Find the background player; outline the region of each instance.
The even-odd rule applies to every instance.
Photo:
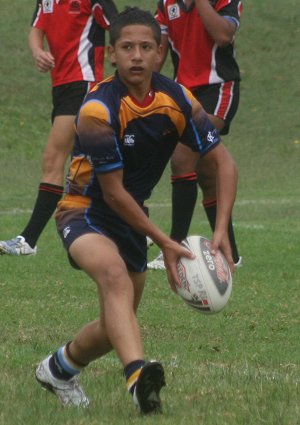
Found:
[[[38,0],[33,17],[31,30],[29,34],[29,46],[39,72],[51,72],[53,109],[52,114],[52,126],[44,152],[42,167],[42,178],[34,208],[31,216],[24,230],[14,239],[0,242],[0,254],[19,255],[34,255],[37,251],[36,244],[39,237],[56,208],[63,192],[64,167],[74,142],[74,119],[82,102],[92,83],[103,80],[103,73],[105,30],[109,25],[111,17],[118,12],[112,0],[98,0],[46,1]],[[45,46],[46,39],[49,50]]]
[[[179,256],[193,257],[190,252],[171,239],[149,220],[144,203],[159,180],[179,139],[196,153],[207,156],[207,163],[216,168],[219,207],[216,226],[212,242],[214,251],[221,247],[233,269],[233,264],[227,232],[228,222],[235,197],[237,173],[235,163],[220,141],[218,132],[211,124],[201,106],[189,91],[168,78],[153,72],[161,58],[160,27],[152,15],[137,8],[128,8],[114,19],[111,24],[109,54],[111,62],[117,66],[117,73],[96,86],[87,96],[76,121],[77,131],[65,196],[58,206],[56,217],[58,229],[72,264],[84,270],[96,283],[99,295],[100,318],[83,327],[73,340],[42,361],[37,368],[36,377],[41,384],[55,393],[64,404],[86,405],[90,402],[75,378],[83,367],[114,348],[123,366],[128,390],[142,413],[161,411],[159,392],[164,384],[164,371],[160,362],[146,362],[136,312],[143,292],[147,262],[146,234],[163,250],[169,281],[173,290],[178,282],[176,263]]]
[[[214,125],[219,129],[222,135],[228,134],[231,121],[237,111],[239,100],[239,84],[240,76],[239,69],[234,56],[234,40],[235,34],[239,27],[242,4],[240,0],[218,0],[214,1],[204,0],[185,0],[181,1],[171,0],[159,0],[156,17],[162,29],[163,62],[166,58],[169,46],[174,67],[175,80],[189,88],[205,109]],[[187,236],[197,198],[197,181],[201,187],[203,195],[203,205],[212,229],[214,229],[217,210],[215,184],[215,171],[206,165],[206,158],[199,161],[196,174],[193,165],[194,161],[193,154],[184,146],[179,143],[171,160],[172,182],[172,225],[170,234],[173,239],[179,242]],[[241,259],[238,252],[231,220],[228,228],[234,262],[236,266],[241,266]],[[147,264],[150,269],[164,269],[163,254],[160,252],[157,258]]]

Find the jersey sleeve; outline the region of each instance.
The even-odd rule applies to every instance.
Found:
[[[92,0],[91,2],[92,4],[93,16],[98,25],[105,29],[107,29],[110,25],[112,19],[118,12],[116,7],[113,1],[111,0]]]
[[[90,160],[96,173],[106,173],[123,168],[123,161],[117,138],[113,129],[110,124],[111,120],[109,111],[105,104],[96,100],[90,100],[82,106],[77,120],[77,124],[76,128],[77,132],[77,140],[79,148],[82,154]]]
[[[234,23],[237,27],[238,29],[240,25],[240,19],[242,12],[242,1],[240,0],[232,0],[229,2],[228,0],[223,2],[227,4],[224,4],[223,7],[221,3],[220,8],[216,9],[220,15]]]
[[[193,151],[198,152],[203,156],[219,144],[221,140],[220,139],[219,131],[213,125],[202,107],[189,90],[184,87],[182,87],[185,96],[187,101],[191,106],[189,114],[187,118],[187,124],[185,129],[180,139],[182,143],[190,147]]]
[[[159,0],[158,4],[157,5],[157,9],[155,14],[155,18],[159,24],[160,26],[162,35],[168,35],[168,21],[166,15],[165,16],[164,2],[163,0]]]
[[[44,16],[42,12],[42,7],[41,0],[37,0],[36,2],[36,6],[32,17],[31,24],[32,27],[38,28],[44,31],[44,27],[43,23],[44,19]]]

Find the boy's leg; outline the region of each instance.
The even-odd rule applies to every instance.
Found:
[[[64,177],[65,171],[65,165],[73,146],[75,133],[74,130],[74,122],[75,116],[62,116],[55,117],[43,155],[42,174],[42,181],[32,215],[26,227],[21,234],[25,239],[28,244],[33,248],[36,244],[38,239],[56,208],[57,204],[60,199],[63,192]]]
[[[69,252],[74,261],[96,282],[103,309],[103,321],[105,325],[106,334],[124,366],[134,360],[145,357],[142,346],[140,332],[134,309],[134,290],[133,283],[127,271],[126,265],[119,254],[117,246],[109,239],[103,236],[94,233],[90,233],[81,236],[74,241],[71,246]]]
[[[145,273],[128,273],[125,264],[119,255],[116,245],[105,237],[94,234],[86,234],[73,241],[69,251],[72,258],[97,284],[99,293],[101,316],[99,321],[95,321],[82,328],[72,342],[63,349],[58,350],[49,361],[52,374],[57,376],[61,373],[61,380],[66,379],[66,372],[76,374],[83,367],[93,360],[104,355],[114,347],[123,365],[128,389],[134,397],[135,402],[142,413],[149,413],[162,410],[159,395],[160,390],[164,383],[164,373],[160,364],[156,362],[150,364],[145,362],[140,332],[135,313],[141,298],[144,286]],[[56,388],[50,388],[62,399]],[[37,379],[46,386],[42,379]]]
[[[104,305],[101,297],[99,294],[100,312],[100,319],[91,322],[82,328],[74,338],[69,348],[71,354],[78,362],[87,364],[94,360],[103,356],[113,349],[113,347],[108,337],[104,323],[105,323],[104,316]],[[136,312],[141,299],[144,287],[145,277],[144,273],[137,273],[129,272],[134,288],[134,297],[133,304],[134,312]]]
[[[38,193],[32,214],[26,226],[19,236],[11,240],[4,241],[0,241],[0,254],[19,255],[36,255],[36,244],[40,236],[54,212],[61,197],[63,192],[63,185],[65,164],[73,146],[74,140],[74,122],[75,116],[71,115],[66,116],[57,116],[54,120],[44,152],[42,170],[43,168],[42,182],[40,183]]]

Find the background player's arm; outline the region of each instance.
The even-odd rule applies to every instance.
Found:
[[[232,43],[237,27],[234,23],[223,17],[219,14],[216,11],[211,5],[208,0],[194,0],[199,14],[206,29],[214,41],[221,47],[223,47],[231,43]]]
[[[216,170],[216,181],[217,211],[216,224],[212,241],[212,252],[220,248],[224,254],[232,270],[233,270],[233,262],[230,245],[228,237],[228,225],[235,200],[237,189],[237,167],[232,157],[225,147],[220,143],[205,154],[206,161],[210,166]],[[192,104],[192,114],[195,125],[200,134],[207,126],[206,121],[207,123],[207,115],[200,104],[196,99],[193,99]]]
[[[212,240],[212,252],[220,247],[233,271],[233,263],[231,250],[227,230],[236,195],[237,185],[237,167],[232,157],[223,144],[220,144],[206,154],[206,159],[209,160],[216,169],[216,183],[217,205],[217,211],[216,224]]]
[[[41,72],[46,72],[51,70],[55,65],[55,60],[52,54],[48,51],[44,50],[44,40],[45,36],[44,32],[40,29],[35,27],[32,27],[29,33],[29,37],[28,39],[29,43],[29,47],[31,51],[32,55],[35,60],[36,68]]]

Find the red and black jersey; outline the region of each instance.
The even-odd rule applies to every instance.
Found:
[[[118,12],[112,0],[37,0],[37,6],[32,21],[32,26],[41,29],[45,34],[51,54],[55,57],[55,66],[51,73],[52,85],[56,86],[76,81],[90,81],[88,82],[101,81],[103,78],[103,70],[105,38],[105,31],[109,26],[112,16]]]
[[[235,59],[234,47],[233,43],[225,47],[219,47],[214,41],[206,30],[198,13],[197,8],[193,2],[188,9],[183,0],[159,0],[157,9],[156,18],[160,25],[163,34],[168,35],[172,59],[174,66],[176,80],[190,89],[206,85],[221,83],[228,81],[240,80],[240,75],[238,66]],[[240,17],[242,10],[242,1],[238,0],[218,0],[210,2],[216,11],[222,16],[234,23],[238,29],[240,22]]]

